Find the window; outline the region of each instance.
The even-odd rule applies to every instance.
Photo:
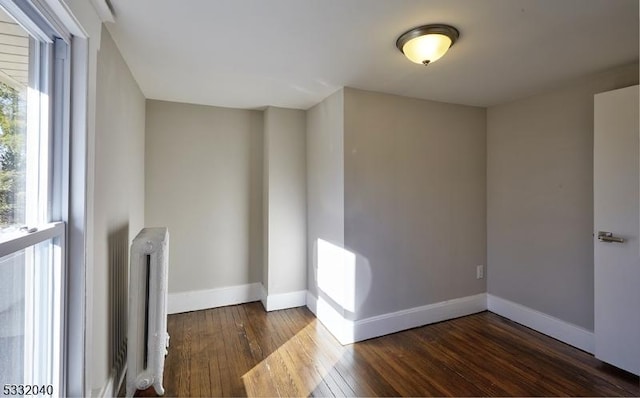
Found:
[[[64,360],[65,290],[64,281],[66,267],[65,238],[65,214],[67,206],[68,176],[68,41],[61,39],[66,35],[55,28],[56,24],[28,0],[0,0],[0,119],[0,353],[0,384],[38,386],[41,390],[54,395],[64,395]]]
[[[27,141],[26,124],[26,106],[29,81],[29,35],[4,12],[0,12],[0,229],[1,233],[8,233],[17,226],[26,224],[26,145]]]

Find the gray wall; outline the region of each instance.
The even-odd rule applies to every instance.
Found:
[[[94,197],[92,212],[93,257],[87,260],[93,267],[93,280],[87,283],[94,300],[88,304],[91,321],[91,389],[101,389],[108,378],[112,364],[111,342],[112,304],[116,294],[111,287],[115,275],[128,274],[128,248],[131,241],[144,225],[144,191],[145,155],[144,151],[145,129],[145,99],[107,30],[103,28],[97,60],[97,67],[95,145],[95,156],[93,174],[88,177],[93,180],[94,191],[88,193]],[[127,318],[126,313],[117,315]]]
[[[168,226],[171,238],[169,269],[169,293],[202,290],[261,282],[262,275],[262,112],[147,100],[146,150],[146,221],[148,226]]]
[[[357,286],[358,297],[355,317],[359,319],[485,292],[485,279],[476,280],[476,266],[486,264],[486,207],[485,178],[486,156],[485,109],[409,98],[357,90],[344,89],[344,181],[345,247],[359,257],[358,272],[369,276],[371,286]]]
[[[263,283],[269,295],[306,290],[306,147],[305,142],[306,116],[305,111],[270,107],[264,112],[264,188],[263,193],[264,207],[264,253],[265,257]]]
[[[306,140],[307,164],[307,242],[308,264],[307,288],[310,293],[317,297],[317,247],[318,239],[322,239],[340,247],[344,246],[344,153],[343,149],[344,131],[344,93],[341,89],[307,111]]]
[[[638,83],[638,65],[634,64],[578,80],[555,91],[489,108],[487,114],[487,184],[488,292],[593,331],[593,94]]]

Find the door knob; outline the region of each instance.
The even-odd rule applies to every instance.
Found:
[[[624,243],[624,238],[613,236],[613,233],[604,231],[598,231],[598,236],[597,234],[598,239],[602,242],[607,242]]]

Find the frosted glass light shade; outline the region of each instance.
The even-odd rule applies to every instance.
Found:
[[[429,34],[424,36],[420,36],[410,40],[403,46],[402,50],[406,57],[413,62],[419,64],[426,64],[434,62],[442,57],[448,50],[452,42],[450,38],[441,34]]]
[[[427,65],[441,58],[456,41],[459,37],[459,33],[457,29],[449,25],[435,24],[433,25],[426,25],[409,30],[399,37],[396,43],[397,48],[410,60],[415,63]]]

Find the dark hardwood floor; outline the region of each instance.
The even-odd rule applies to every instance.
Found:
[[[164,384],[167,396],[488,396],[640,396],[639,378],[601,362],[588,354],[489,312],[482,313],[414,329],[342,347],[305,307],[266,313],[259,302],[168,316],[168,325],[171,344],[165,365]],[[153,389],[137,392],[142,396],[154,396]]]

